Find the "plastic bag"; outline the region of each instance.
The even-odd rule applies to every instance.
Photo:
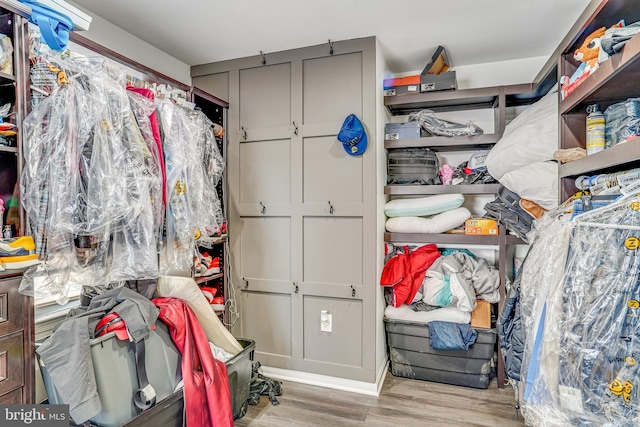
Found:
[[[523,376],[526,380],[524,413],[528,424],[544,426],[578,425],[621,426],[637,425],[640,420],[640,403],[638,396],[640,377],[637,359],[640,355],[640,338],[638,274],[640,270],[640,255],[637,250],[640,233],[640,212],[637,208],[640,198],[633,196],[582,214],[569,222],[559,221],[537,229],[539,238],[531,249],[537,252],[528,257],[523,268],[521,306],[527,332],[526,347],[523,360]]]
[[[434,136],[446,136],[450,137],[479,135],[483,134],[483,130],[479,127],[471,122],[464,124],[460,124],[437,118],[434,111],[430,110],[423,110],[409,114],[408,121],[418,121],[422,127],[424,129],[430,134]]]
[[[51,292],[66,293],[60,287],[75,285],[74,280],[81,280],[85,288],[104,289],[110,282],[157,277],[157,235],[152,202],[152,190],[155,184],[153,167],[147,160],[148,150],[135,120],[124,85],[124,70],[102,58],[89,58],[79,55],[65,57],[44,51],[39,59],[56,78],[57,84],[53,87],[49,96],[36,105],[24,122],[24,139],[23,148],[25,160],[21,181],[21,198],[40,258],[55,267],[48,271]]]

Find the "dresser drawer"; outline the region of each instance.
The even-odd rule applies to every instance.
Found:
[[[0,396],[0,405],[19,404],[23,404],[23,387],[17,389],[6,394]]]
[[[18,290],[20,283],[21,277],[8,278],[0,281],[0,336],[14,332],[23,329],[25,313],[24,308],[23,297]]]
[[[23,333],[19,332],[0,338],[0,396],[14,389],[23,385],[24,364],[23,349]]]

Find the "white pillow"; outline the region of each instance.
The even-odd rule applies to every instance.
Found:
[[[489,173],[499,181],[504,174],[530,164],[553,159],[553,154],[558,148],[558,92],[551,92],[520,114],[507,125],[501,139],[496,143],[487,156],[486,163]]]
[[[385,205],[384,210],[387,217],[412,217],[433,215],[460,207],[465,201],[463,194],[443,194],[419,198],[407,199],[398,199],[390,201]]]
[[[465,221],[471,217],[471,212],[466,208],[460,207],[455,209],[438,214],[430,218],[414,217],[399,217],[389,218],[386,222],[386,227],[387,231],[397,233],[442,233],[457,227],[465,223]]]
[[[409,306],[404,304],[398,307],[387,306],[384,313],[387,319],[396,320],[402,320],[410,322],[423,323],[428,323],[432,321],[440,321],[456,323],[470,323],[471,319],[471,313],[461,311],[457,307],[453,306],[444,307],[429,311],[415,311]]]
[[[180,299],[186,302],[198,319],[209,341],[228,352],[235,355],[242,351],[243,347],[224,326],[215,313],[198,286],[192,278],[173,276],[160,276],[158,279],[156,294],[162,297],[171,297]]]
[[[521,167],[504,175],[499,181],[503,185],[508,189],[518,194],[521,198],[533,201],[548,210],[552,209],[558,206],[558,164],[554,161],[544,161]]]

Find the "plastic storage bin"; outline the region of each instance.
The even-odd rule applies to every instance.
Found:
[[[125,379],[121,378],[124,373],[122,366],[111,365],[104,368],[96,369],[96,380],[104,411],[91,421],[100,426],[124,426],[133,427],[150,426],[179,427],[183,426],[183,415],[184,401],[182,389],[173,392],[176,384],[182,378],[171,374],[174,369],[180,370],[180,355],[174,347],[166,327],[163,323],[159,322],[156,331],[164,343],[168,341],[175,352],[170,351],[168,355],[163,355],[164,351],[157,347],[158,341],[152,337],[145,352],[148,378],[158,394],[156,405],[147,411],[138,414],[131,402],[132,394],[123,393],[124,386],[136,379],[135,370],[130,373],[134,376]],[[251,382],[252,364],[255,342],[252,340],[237,338],[244,349],[226,363],[234,418],[238,418],[246,411]],[[117,347],[115,352],[106,345],[99,345],[105,341],[109,341],[111,345],[124,342],[111,337],[115,334],[111,333],[91,341],[92,351],[107,349],[105,353],[112,352],[111,356],[107,357],[107,363],[111,363],[123,356],[122,350]],[[61,403],[44,365],[40,361],[40,367],[50,404]],[[166,380],[161,386],[157,379],[162,376],[170,380],[171,391],[167,393]],[[157,353],[153,356],[148,356],[151,352]],[[130,365],[125,360],[124,365]]]
[[[237,338],[244,349],[226,363],[234,418],[239,418],[247,410],[251,379],[253,354],[255,347],[255,342],[247,339]],[[180,390],[173,395],[161,402],[156,403],[154,407],[140,414],[122,426],[131,427],[159,426],[168,427],[183,427],[183,413],[184,403],[183,392]]]
[[[396,376],[477,388],[487,388],[493,375],[493,366],[492,362],[497,335],[495,329],[476,329],[478,335],[475,343],[467,350],[435,350],[430,346],[429,329],[426,324],[421,324],[385,319],[388,346],[390,354],[392,374]]]
[[[101,399],[102,409],[101,413],[91,419],[94,424],[107,427],[119,425],[137,415],[138,411],[133,402],[133,393],[138,389],[135,356],[131,347],[127,341],[116,339],[114,331],[90,341],[91,355],[93,363],[97,389],[99,395]],[[158,320],[156,327],[145,341],[145,363],[148,379],[156,392],[158,402],[174,394],[176,386],[182,378],[180,367],[181,356],[172,341],[166,325]],[[64,403],[58,394],[43,362],[38,360],[49,403],[54,404],[60,404]]]

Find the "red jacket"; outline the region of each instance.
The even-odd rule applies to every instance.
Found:
[[[397,307],[403,304],[411,304],[424,279],[426,271],[441,254],[435,244],[428,244],[418,248],[414,251],[410,251],[408,246],[405,246],[402,252],[396,250],[396,254],[388,260],[384,267],[381,275],[380,284],[387,287],[393,287],[393,299],[392,306]]]
[[[172,340],[182,355],[182,362],[181,367],[184,384],[184,394],[186,427],[234,426],[226,364],[213,358],[208,340],[197,318],[187,304],[179,299],[162,297],[153,299],[153,303],[160,309],[159,317],[169,328]]]

